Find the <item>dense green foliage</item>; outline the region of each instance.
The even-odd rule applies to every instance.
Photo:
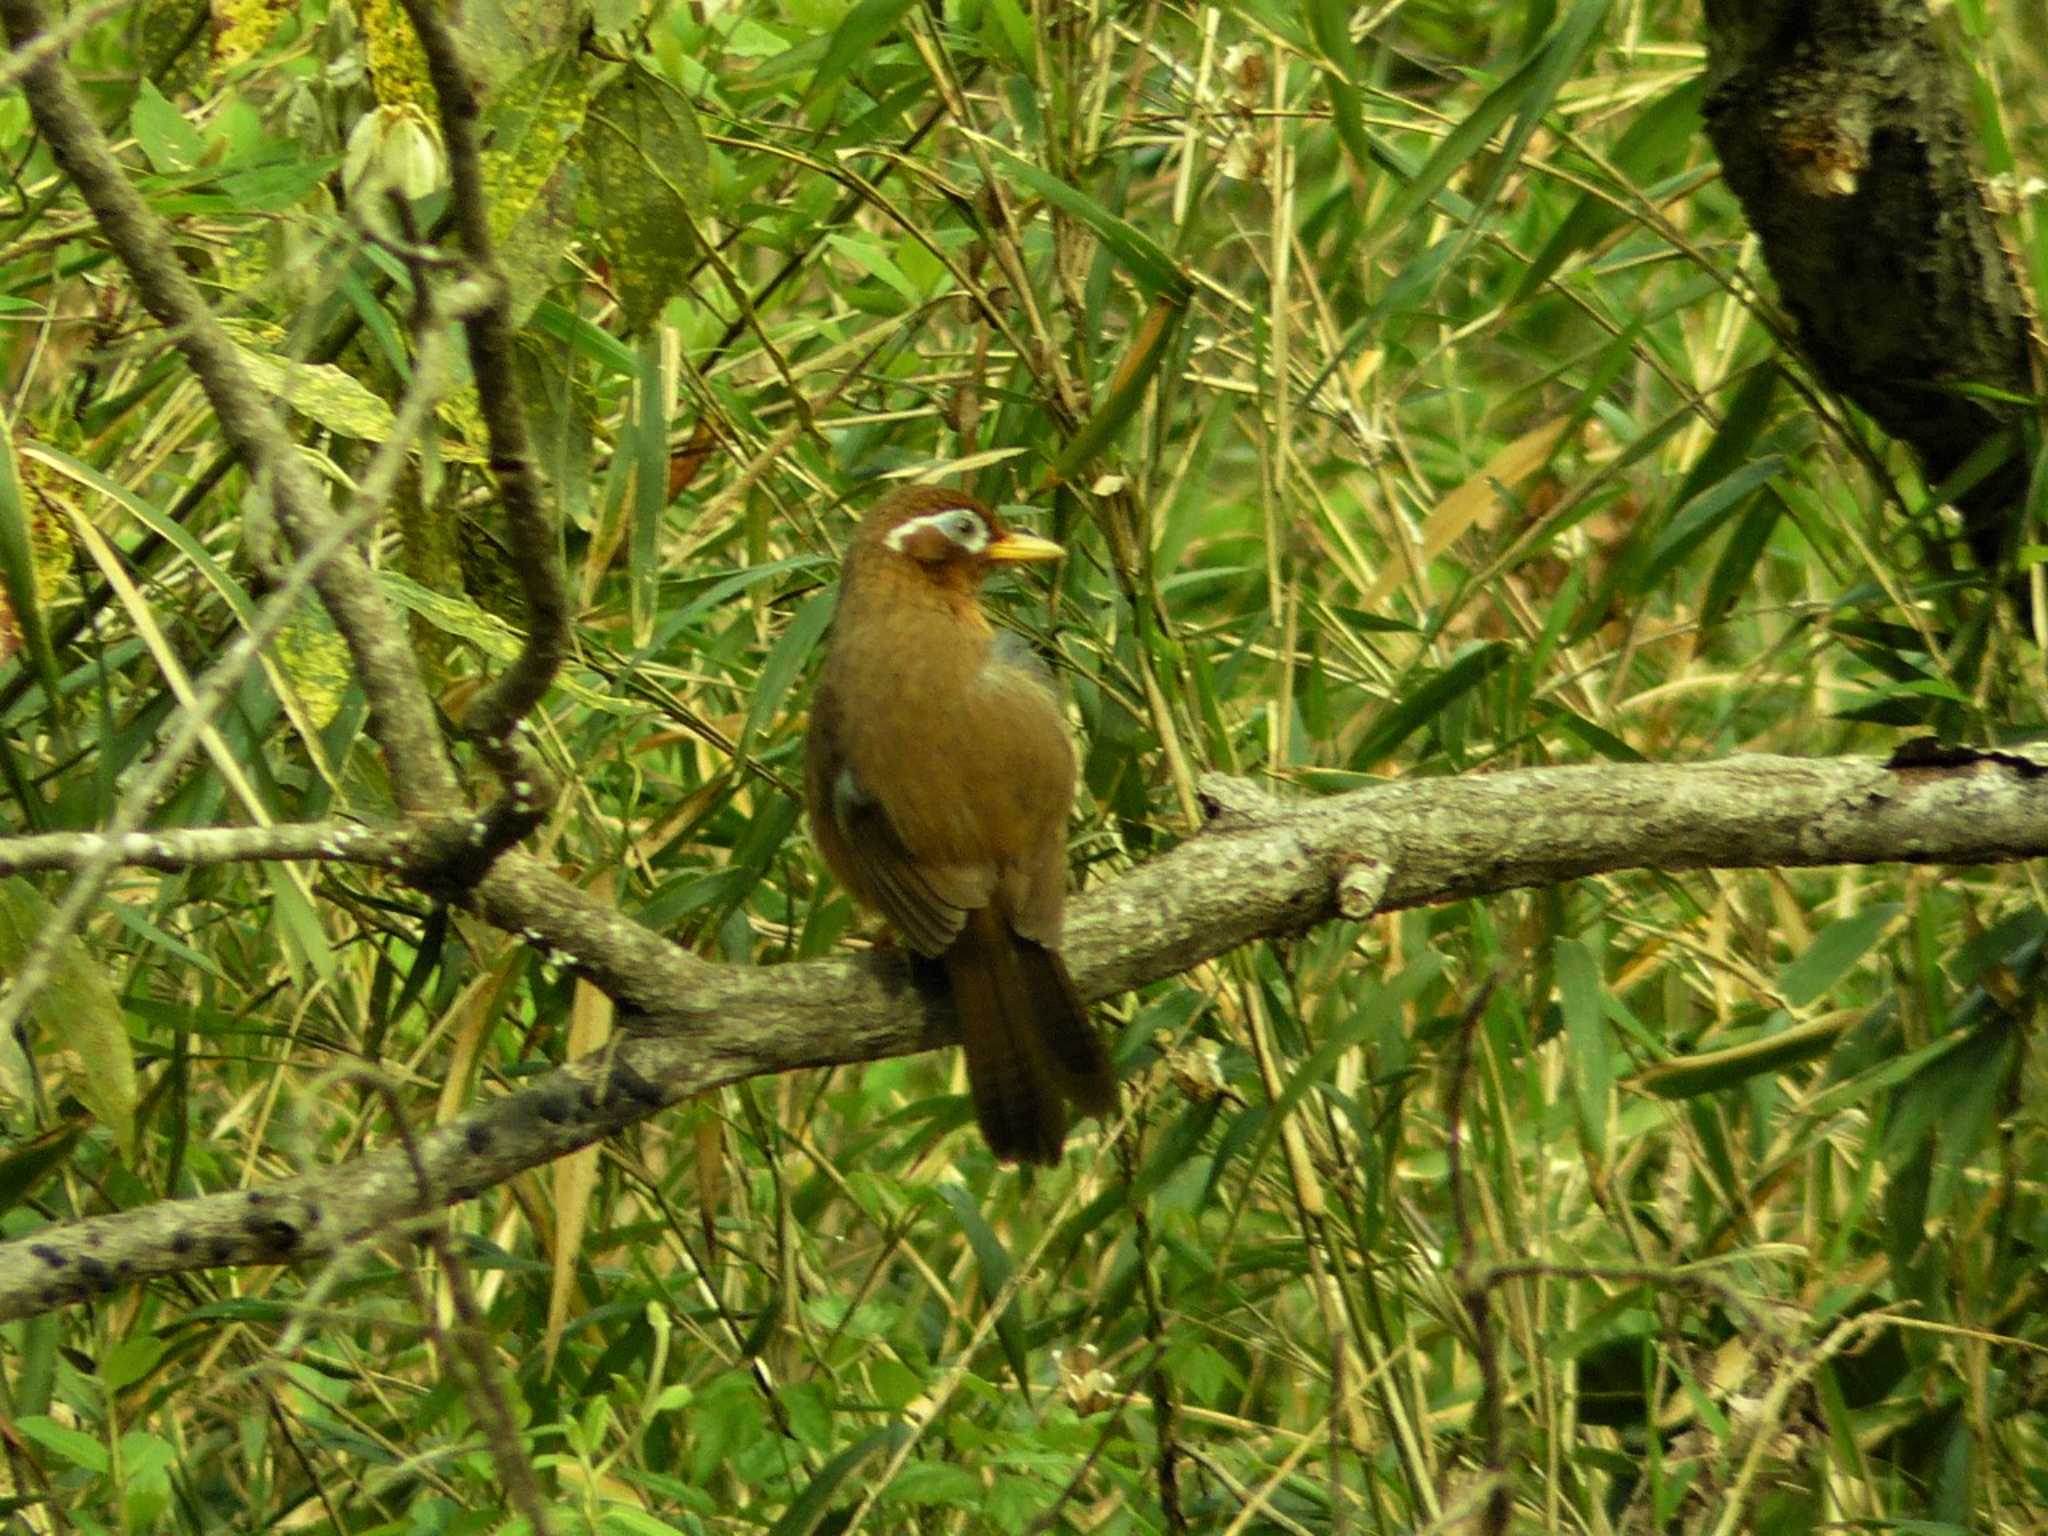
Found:
[[[565,534],[579,650],[535,730],[566,791],[536,846],[573,879],[706,956],[756,966],[823,954],[865,933],[808,848],[796,793],[805,682],[830,613],[834,552],[881,476],[950,476],[1072,547],[1057,577],[1001,592],[1002,612],[1057,657],[1085,746],[1076,879],[1102,880],[1185,835],[1200,772],[1252,773],[1297,793],[1535,763],[1886,751],[1907,733],[2020,740],[2048,708],[2040,649],[1972,574],[1944,574],[1950,532],[1908,462],[1780,352],[1761,265],[1700,137],[1697,8],[1666,3],[1222,8],[869,0],[640,9],[611,0],[576,12],[464,5],[488,104],[494,226],[520,297],[522,383]],[[1241,1532],[1467,1530],[1502,1465],[1520,1530],[1796,1530],[1906,1518],[1918,1532],[2040,1528],[2048,1502],[2043,1085],[2029,1049],[2047,923],[2032,870],[1876,870],[1623,877],[1344,925],[1242,952],[1107,1008],[1130,1111],[1042,1177],[995,1168],[974,1135],[951,1054],[744,1083],[454,1213],[507,1396],[562,1530]],[[4,1231],[324,1167],[399,1133],[383,1100],[338,1069],[373,1064],[423,1124],[554,1060],[602,1005],[519,943],[366,872],[269,866],[119,875],[30,1047],[0,1059]],[[277,565],[276,539],[189,376],[148,319],[12,94],[0,94],[0,340],[19,489],[8,502],[9,659],[0,665],[0,816],[10,831],[93,827]],[[444,1275],[400,1241],[325,1271],[206,1271],[0,1330],[8,1503],[34,1529],[490,1531],[511,1520],[468,1376],[449,1363]],[[420,231],[438,218],[428,97],[394,5],[223,8],[156,0],[87,29],[72,55],[133,175],[329,476],[361,470],[410,374],[410,280],[375,178],[417,190]],[[392,814],[332,624],[310,603],[156,819],[163,826]],[[382,574],[450,711],[506,659],[520,614],[486,486],[474,396],[455,396],[381,533]],[[2042,286],[2048,55],[2015,6],[1974,0],[1944,19],[2019,264]],[[91,1029],[111,987],[138,1069],[132,1139]],[[14,885],[7,933],[33,929],[34,892]]]

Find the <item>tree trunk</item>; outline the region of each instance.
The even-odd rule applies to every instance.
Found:
[[[2018,422],[2021,408],[1956,391],[1958,385],[1983,385],[2019,395],[2034,395],[2028,305],[1969,162],[1970,140],[1926,4],[1913,0],[1706,0],[1710,85],[1704,109],[1708,134],[1754,229],[1808,359],[1822,379],[1916,451],[1931,485],[1944,481]],[[1989,569],[2015,539],[2028,481],[2027,456],[2014,432],[2004,457],[1956,497],[1974,556]]]

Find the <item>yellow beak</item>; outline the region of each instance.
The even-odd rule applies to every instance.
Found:
[[[991,561],[1010,563],[1038,562],[1059,559],[1066,553],[1062,546],[1050,540],[1027,533],[1006,531],[987,546],[984,557]]]

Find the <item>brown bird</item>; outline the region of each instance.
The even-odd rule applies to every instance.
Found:
[[[1049,540],[1005,529],[994,512],[967,494],[931,487],[908,487],[886,495],[862,521],[845,556],[836,613],[810,720],[805,771],[814,839],[827,862],[858,900],[879,911],[913,952],[943,962],[962,1034],[975,1109],[986,1140],[999,1160],[1053,1164],[1063,1148],[1069,1099],[1085,1114],[1107,1115],[1116,1099],[1108,1058],[1058,951],[1066,889],[1065,826],[1075,783],[1074,756],[1049,674],[1025,646],[991,627],[980,607],[980,588],[992,564],[1052,560],[1064,552]]]

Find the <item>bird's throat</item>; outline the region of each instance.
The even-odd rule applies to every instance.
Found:
[[[894,676],[899,687],[910,684],[965,686],[986,664],[994,632],[982,611],[977,590],[959,583],[935,581],[916,568],[906,573],[888,568],[862,574],[869,578],[843,586],[835,622],[834,658],[869,674]]]

